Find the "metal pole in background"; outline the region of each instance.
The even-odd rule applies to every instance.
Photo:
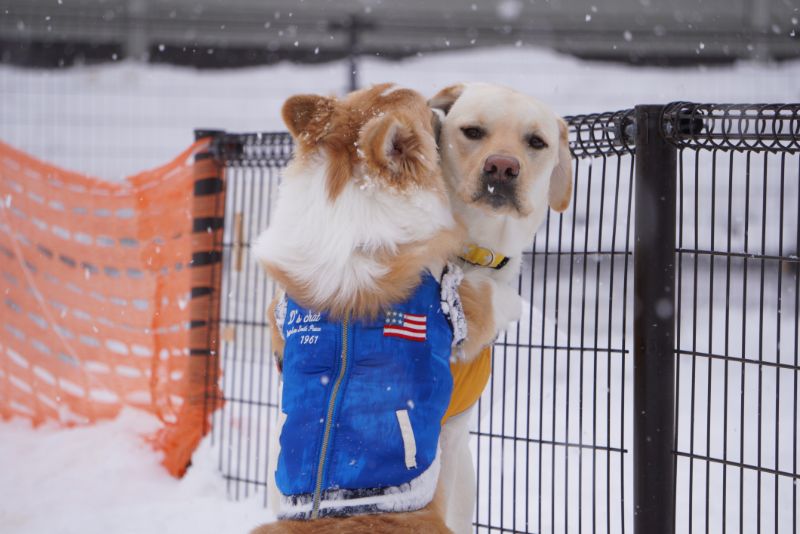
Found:
[[[673,449],[674,425],[675,349],[674,344],[675,322],[676,149],[664,139],[660,122],[664,106],[643,105],[636,107],[634,293],[634,438],[633,451],[634,473],[634,534],[674,534],[674,458]]]
[[[149,54],[149,44],[148,29],[146,26],[147,17],[149,9],[149,0],[127,0],[127,26],[125,45],[125,57],[138,61],[147,62]]]
[[[349,39],[348,46],[349,56],[348,54],[349,74],[349,91],[353,91],[357,90],[359,86],[358,81],[358,70],[359,42],[359,33],[362,29],[360,19],[354,15],[350,17],[348,28],[348,35]]]

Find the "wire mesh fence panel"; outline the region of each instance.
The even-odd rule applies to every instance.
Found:
[[[800,217],[800,171],[798,106],[693,106],[677,111],[672,120],[697,121],[704,126],[697,136],[674,136],[679,149],[676,303],[677,307],[676,344],[676,532],[742,532],[797,533],[798,483],[798,354],[799,325],[798,288]]]
[[[678,152],[676,228],[661,229],[676,234],[674,463],[665,468],[675,477],[675,532],[797,532],[798,389],[800,184],[798,108],[746,108],[677,104],[663,108],[663,134]],[[477,479],[474,523],[478,532],[631,532],[634,526],[633,321],[634,112],[627,111],[569,118],[575,182],[571,207],[561,215],[552,212],[527,249],[517,287],[525,302],[521,321],[502,334],[495,343],[490,383],[472,415],[472,450]],[[213,436],[232,498],[242,498],[265,489],[270,469],[270,436],[277,414],[278,387],[269,345],[266,309],[274,287],[249,255],[249,244],[268,224],[281,170],[291,155],[291,142],[286,134],[227,135],[217,138],[217,155],[226,162],[227,187],[222,288],[220,377],[225,405],[215,416]],[[669,302],[644,303],[667,316],[673,313]]]
[[[570,118],[576,180],[571,207],[561,215],[553,211],[533,239],[518,282],[525,304],[522,320],[496,340],[490,382],[473,415],[473,449],[478,479],[475,523],[479,532],[625,532],[633,510],[624,502],[630,487],[630,330],[631,223],[633,156],[620,134],[630,112]]]
[[[216,146],[218,153],[226,163],[226,183],[227,189],[223,251],[222,299],[220,316],[221,346],[220,376],[211,378],[220,382],[224,397],[224,407],[214,415],[212,438],[218,449],[218,466],[227,481],[230,496],[236,499],[244,498],[266,487],[270,458],[269,439],[277,416],[278,396],[278,381],[270,344],[266,310],[274,290],[274,283],[266,277],[250,253],[250,244],[268,225],[279,182],[279,171],[286,163],[291,151],[291,143],[287,134],[246,136],[225,136]]]
[[[626,483],[626,429],[630,424],[624,399],[629,396],[628,330],[630,245],[632,150],[623,143],[617,130],[628,116],[624,113],[577,117],[572,120],[575,153],[583,158],[575,161],[576,177],[574,206],[564,214],[551,217],[530,244],[518,286],[526,302],[523,320],[497,340],[491,383],[474,413],[472,450],[476,462],[478,485],[476,523],[480,529],[534,532],[572,531],[575,526],[609,532],[623,531],[631,511],[623,505]],[[251,258],[248,248],[255,236],[268,225],[270,210],[276,198],[279,173],[292,151],[287,135],[226,135],[217,139],[218,156],[226,161],[227,206],[225,219],[221,317],[221,385],[226,406],[215,415],[213,436],[219,452],[219,464],[233,498],[243,498],[266,487],[269,468],[269,435],[277,414],[277,378],[270,354],[266,309],[274,287]]]

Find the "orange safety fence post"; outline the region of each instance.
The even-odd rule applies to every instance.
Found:
[[[208,154],[209,139],[198,141],[169,164],[118,182],[103,181],[49,165],[0,142],[0,278],[3,290],[0,305],[0,415],[28,417],[36,426],[51,419],[65,425],[86,424],[116,416],[126,404],[156,414],[166,425],[151,441],[164,453],[164,463],[173,475],[182,475],[194,448],[207,429],[207,409],[220,406],[218,401],[205,406],[204,397],[220,399],[217,383],[216,332],[219,282],[221,226],[200,232],[196,220],[222,216],[224,190],[205,199],[195,193],[206,178],[221,177],[220,168]],[[203,313],[194,302],[203,300],[198,287],[211,288]],[[205,347],[210,357],[194,362],[193,349]],[[200,266],[204,257],[217,260]]]
[[[192,454],[199,442],[209,429],[209,418],[213,411],[222,407],[222,395],[218,388],[219,366],[219,326],[221,277],[223,253],[222,249],[225,206],[225,185],[223,167],[214,157],[210,143],[194,155],[194,184],[192,202],[192,243],[189,347],[189,358],[185,373],[183,403],[177,424],[166,427],[156,437],[157,442],[167,453],[163,462],[168,471],[176,476],[182,476],[190,463]],[[196,139],[207,139],[223,133],[216,131],[195,131]]]

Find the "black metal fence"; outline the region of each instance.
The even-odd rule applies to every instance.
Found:
[[[563,215],[552,214],[532,239],[519,280],[519,291],[529,305],[523,319],[496,341],[491,381],[473,414],[471,443],[477,471],[476,529],[480,532],[797,532],[798,492],[798,389],[800,182],[800,105],[729,106],[680,103],[568,118],[575,166],[575,190],[572,205]],[[217,155],[226,165],[226,202],[220,324],[222,344],[220,384],[227,404],[214,415],[213,440],[233,499],[264,492],[269,468],[268,438],[277,413],[277,379],[270,352],[264,311],[273,287],[249,256],[248,244],[268,225],[280,171],[291,155],[291,138],[281,134],[222,134],[213,141]]]
[[[798,532],[797,514],[800,507],[797,485],[800,480],[798,434],[798,342],[800,323],[798,293],[800,214],[800,106],[694,106],[676,104],[666,111],[664,123],[667,138],[678,150],[676,259],[675,408],[677,416],[674,435],[676,532]]]

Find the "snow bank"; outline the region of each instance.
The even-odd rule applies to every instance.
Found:
[[[168,161],[191,142],[194,128],[215,128],[233,131],[272,131],[285,129],[278,113],[285,98],[298,92],[343,93],[349,76],[346,61],[314,65],[280,65],[223,71],[201,71],[179,67],[126,62],[53,71],[22,69],[0,65],[0,139],[57,165],[109,179],[116,179]],[[637,68],[625,65],[584,61],[543,49],[524,47],[502,47],[417,56],[398,62],[366,57],[361,61],[359,75],[363,85],[391,81],[432,95],[444,86],[463,81],[487,81],[508,85],[540,98],[562,115],[626,109],[640,103],[664,103],[677,100],[716,102],[791,102],[800,100],[800,61],[777,64],[743,62],[730,66],[672,68]]]

